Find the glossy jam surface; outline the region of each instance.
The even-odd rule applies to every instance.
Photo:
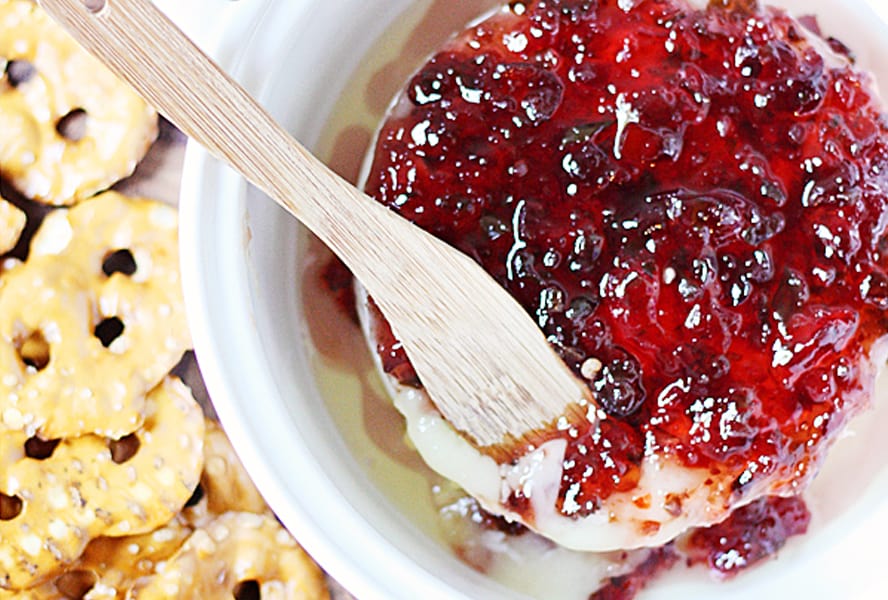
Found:
[[[731,477],[736,496],[763,477],[788,485],[803,483],[816,468],[826,441],[868,399],[874,381],[867,357],[874,341],[885,333],[887,300],[888,150],[885,121],[867,77],[828,48],[841,49],[780,12],[744,3],[698,11],[682,1],[550,0],[513,4],[458,36],[414,76],[380,133],[366,189],[381,202],[472,256],[525,306],[567,363],[587,378],[606,417],[592,428],[569,435],[558,509],[569,517],[596,512],[610,494],[635,488],[643,456],[658,453]],[[386,369],[408,383],[416,378],[396,340],[383,332],[378,340]],[[511,502],[519,511],[528,504],[516,496]]]

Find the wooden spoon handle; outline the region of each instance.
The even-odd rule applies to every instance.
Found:
[[[379,269],[379,264],[393,266],[391,256],[410,256],[419,230],[400,217],[374,201],[341,178],[292,138],[257,101],[207,56],[149,0],[46,0],[39,3],[87,48],[192,139],[227,163],[307,226],[346,262],[372,295],[385,296],[386,289],[411,276],[411,270]],[[428,235],[421,245],[440,246],[436,251],[446,253],[451,250]],[[90,10],[92,3],[101,4],[101,8]],[[382,248],[389,258],[379,255]]]
[[[481,446],[494,446],[510,435],[520,436],[557,419],[571,403],[584,402],[586,390],[548,346],[540,330],[519,305],[474,262],[376,202],[333,173],[296,141],[245,91],[204,54],[148,0],[39,0],[40,4],[80,42],[193,139],[224,160],[309,227],[350,267],[386,315],[437,407],[453,426],[472,437]]]
[[[142,0],[108,0],[94,13],[86,6],[103,0],[72,0],[41,3],[45,9],[70,28],[80,43],[96,55],[190,137],[232,166],[322,237],[337,237],[335,230],[342,222],[360,223],[386,212],[332,172],[295,140],[240,86],[223,71],[150,2]],[[331,199],[343,199],[331,207]]]

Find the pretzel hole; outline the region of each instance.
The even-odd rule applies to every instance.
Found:
[[[96,584],[98,579],[94,572],[80,569],[65,573],[55,579],[55,586],[57,590],[64,598],[74,600],[82,600],[86,595]]]
[[[74,142],[80,141],[86,134],[88,116],[85,110],[81,108],[77,108],[72,110],[65,115],[57,122],[56,127],[58,134],[69,141]]]
[[[233,597],[237,600],[261,600],[260,586],[257,580],[247,580],[238,583],[233,590]]]
[[[136,272],[137,266],[134,258],[131,252],[127,249],[120,249],[106,255],[102,265],[102,269],[106,276],[110,276],[115,273],[121,273],[127,276],[131,276]]]
[[[5,73],[8,81],[11,86],[16,87],[30,80],[36,73],[36,68],[32,63],[26,60],[16,59],[11,60],[6,63]]]
[[[17,341],[17,350],[20,358],[25,365],[39,371],[43,370],[48,364],[50,359],[50,347],[40,330],[31,333],[28,337],[20,338]]]
[[[130,434],[117,440],[109,440],[108,447],[111,453],[112,461],[117,464],[122,464],[133,458],[140,448],[140,439],[134,434]]]
[[[45,460],[51,457],[60,441],[59,439],[49,440],[44,440],[38,436],[34,436],[25,441],[25,453],[27,457],[38,460]]]
[[[111,317],[103,320],[95,327],[94,332],[95,337],[99,339],[103,346],[107,348],[124,332],[124,324],[118,317]]]
[[[203,498],[205,494],[202,484],[198,483],[193,492],[191,496],[185,504],[185,508],[189,508],[197,505]]]
[[[15,496],[9,496],[0,492],[0,521],[9,521],[16,518],[21,512],[23,508],[23,503],[21,499]]]

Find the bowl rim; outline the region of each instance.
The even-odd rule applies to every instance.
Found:
[[[277,391],[269,380],[260,378],[247,388],[239,375],[224,366],[238,363],[238,353],[261,355],[261,349],[230,311],[212,316],[205,308],[213,303],[214,286],[207,283],[206,273],[215,273],[219,265],[211,261],[214,240],[249,240],[249,232],[233,220],[225,221],[225,214],[243,214],[248,184],[195,143],[187,143],[180,187],[180,247],[183,293],[198,364],[220,420],[237,453],[272,510],[319,564],[350,592],[361,599],[391,600],[396,598],[467,599],[471,598],[422,569],[342,498],[313,457],[309,448],[284,428],[284,420],[269,412],[262,420],[248,414],[262,405],[237,400],[251,395],[274,395]],[[249,81],[241,70],[245,49],[280,0],[263,3],[239,2],[239,10],[228,10],[207,30],[200,32],[200,45],[226,70],[261,100],[261,80]],[[270,441],[286,439],[290,469],[299,473],[300,484],[312,487],[312,495],[289,493],[287,483],[267,460]],[[237,190],[235,206],[208,200],[216,197],[219,190]],[[237,274],[233,279],[243,284],[249,280],[244,264],[230,265]],[[246,298],[249,294],[244,284],[237,290],[230,290],[229,300]],[[223,341],[220,331],[228,325],[235,327],[234,335]],[[331,523],[338,532],[348,531],[348,538],[331,536]],[[233,337],[240,343],[235,353],[225,342]],[[235,302],[234,308],[249,313],[247,304]],[[208,235],[207,221],[215,226]],[[263,430],[257,429],[257,421],[263,421]]]

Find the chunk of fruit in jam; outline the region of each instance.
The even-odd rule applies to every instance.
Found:
[[[777,552],[786,542],[789,537],[806,533],[810,520],[810,513],[802,500],[797,497],[765,497],[734,511],[728,519],[711,527],[697,529],[691,532],[680,542],[681,550],[689,564],[704,563],[713,571],[725,576],[729,576]]]
[[[868,399],[874,384],[867,357],[875,341],[886,332],[888,300],[888,147],[885,121],[868,78],[815,34],[782,12],[746,2],[715,3],[701,11],[680,0],[547,0],[515,3],[463,33],[418,71],[381,130],[366,188],[378,200],[473,257],[524,305],[571,368],[587,375],[606,419],[568,438],[559,508],[567,516],[584,516],[596,511],[609,495],[635,487],[645,453],[668,453],[687,465],[731,475],[736,496],[761,479],[800,486],[815,469],[829,439]],[[393,336],[383,330],[378,339],[387,370],[410,382],[415,376]],[[513,507],[528,510],[526,500],[515,497]]]

